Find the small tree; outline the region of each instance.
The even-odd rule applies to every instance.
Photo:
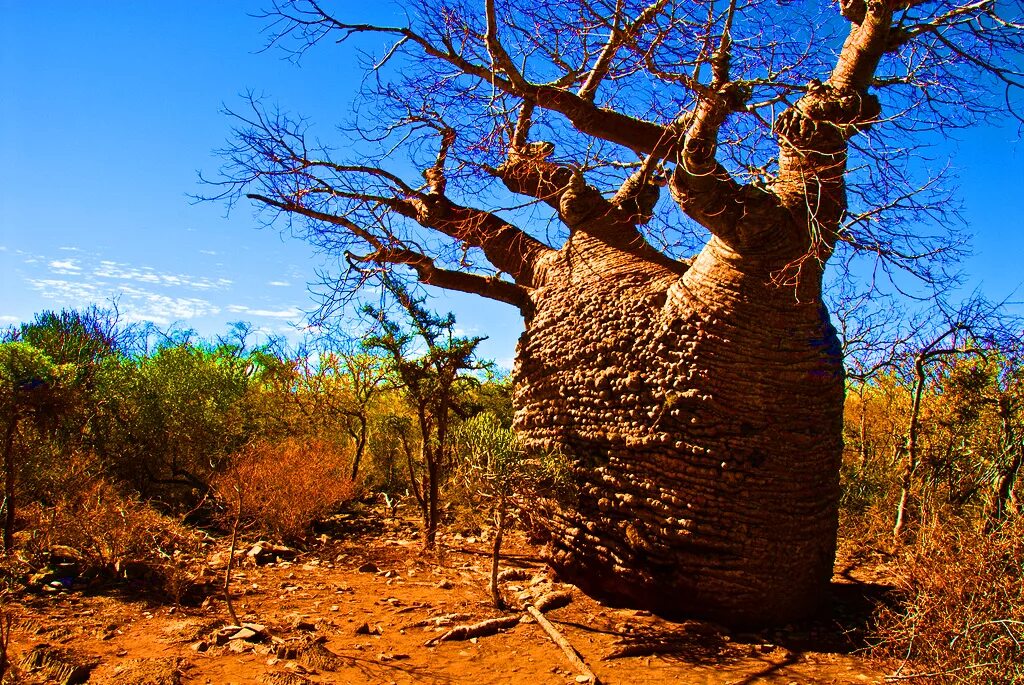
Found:
[[[993,351],[984,358],[961,361],[952,368],[942,393],[954,417],[952,423],[957,435],[970,444],[978,460],[979,489],[988,490],[984,507],[983,530],[991,533],[1014,512],[1016,483],[1024,462],[1024,377],[1019,356],[1011,352]]]
[[[387,360],[376,355],[350,350],[340,352],[332,351],[320,353],[315,369],[306,358],[304,372],[304,383],[320,401],[326,404],[325,410],[341,418],[340,422],[348,436],[352,439],[354,450],[351,468],[351,480],[356,479],[368,445],[373,404],[384,387],[388,370]]]
[[[364,312],[380,324],[380,332],[365,339],[366,349],[383,351],[391,364],[396,381],[414,410],[420,434],[420,450],[423,469],[418,478],[410,459],[410,487],[420,506],[424,524],[424,545],[429,548],[434,546],[439,518],[440,485],[446,474],[449,462],[449,437],[453,418],[461,412],[462,395],[467,388],[478,383],[468,372],[484,369],[484,365],[474,359],[476,347],[483,338],[456,336],[454,316],[439,317],[423,307],[422,300],[414,299],[402,285],[389,278],[385,278],[386,286],[403,309],[407,322],[407,327],[391,318],[385,310],[366,305]]]
[[[458,473],[465,488],[487,501],[494,527],[489,589],[496,609],[504,609],[505,605],[498,589],[498,575],[501,549],[505,530],[510,519],[530,508],[542,491],[549,497],[566,485],[568,478],[568,466],[554,453],[531,454],[519,441],[510,427],[502,425],[497,416],[490,412],[482,412],[463,422],[457,432],[459,464]]]

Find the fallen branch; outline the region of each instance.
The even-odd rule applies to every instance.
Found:
[[[893,682],[923,678],[928,678],[946,676],[951,675],[958,672],[997,665],[995,662],[985,662],[987,663],[973,664],[944,671],[906,674],[902,675],[890,675],[884,676],[884,681]]]
[[[571,644],[566,639],[544,616],[538,608],[532,605],[527,605],[526,609],[546,632],[553,642],[560,647],[572,665],[580,674],[588,677],[591,684],[598,685],[599,681],[597,677],[588,667]]]
[[[519,616],[505,616],[486,620],[474,624],[457,626],[441,635],[427,640],[424,645],[430,647],[444,641],[463,640],[492,635],[511,628],[520,622]]]

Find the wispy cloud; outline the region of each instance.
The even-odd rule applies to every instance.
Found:
[[[127,318],[140,321],[150,321],[162,326],[173,322],[208,316],[214,316],[220,313],[220,307],[210,301],[200,298],[165,295],[128,286],[121,291],[122,298],[132,302],[134,306],[126,307],[128,311]]]
[[[113,261],[104,260],[91,272],[94,277],[137,282],[141,283],[171,287],[185,287],[201,290],[222,289],[232,285],[232,280],[223,278],[212,279],[204,277],[196,277],[184,274],[174,274],[158,271],[149,266],[138,267]]]
[[[86,305],[102,300],[106,293],[97,283],[63,279],[28,279],[28,283],[35,289],[39,291],[43,297],[62,301],[73,307]]]
[[[77,265],[76,261],[71,259],[66,260],[56,260],[50,261],[48,265],[53,272],[57,274],[67,274],[78,275],[81,271],[81,267]]]
[[[19,317],[8,315],[0,315],[0,324],[6,324],[17,323],[21,321]]]
[[[28,283],[46,298],[60,301],[66,307],[81,307],[115,298],[126,320],[133,321],[150,321],[162,325],[199,317],[217,315],[221,310],[216,304],[201,298],[168,295],[129,285],[114,290],[107,284],[64,279],[29,279]]]
[[[25,283],[56,307],[76,308],[115,300],[125,321],[150,321],[160,326],[228,314],[236,318],[258,322],[269,331],[293,333],[295,324],[303,322],[306,316],[300,306],[284,302],[260,302],[259,293],[232,294],[235,284],[230,278],[166,271],[149,266],[101,258],[96,254],[69,246],[58,248],[64,251],[61,255],[34,255],[20,251],[16,252],[25,264],[31,260],[36,263]],[[289,287],[293,281],[282,279],[268,282],[271,287]],[[18,321],[13,317],[2,317],[0,324]],[[229,296],[235,303],[227,304]]]
[[[282,309],[273,309],[255,308],[243,305],[234,304],[226,307],[228,312],[257,317],[288,319],[300,319],[303,315],[302,310],[297,307],[293,306]]]

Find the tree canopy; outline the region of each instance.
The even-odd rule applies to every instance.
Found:
[[[816,268],[836,250],[876,260],[883,270],[907,270],[931,284],[943,280],[942,266],[963,247],[942,162],[929,160],[921,150],[938,135],[1006,115],[1020,117],[1024,28],[1021,3],[990,0],[849,0],[828,4],[754,0],[555,0],[525,4],[490,0],[406,3],[406,21],[389,26],[360,23],[357,11],[310,0],[274,2],[266,13],[272,43],[298,58],[319,44],[346,43],[368,34],[379,48],[363,58],[368,74],[353,117],[330,144],[321,141],[310,122],[251,97],[238,122],[220,181],[225,198],[249,197],[316,245],[346,258],[349,267],[336,292],[342,296],[363,282],[369,269],[399,265],[410,268],[420,281],[524,306],[525,291],[539,284],[542,258],[579,230],[662,263],[690,254],[711,234],[745,254],[771,249],[786,222],[796,234],[770,269],[777,282],[795,282],[807,265]],[[666,185],[674,202],[659,201]],[[409,163],[423,175],[423,182],[408,172]]]

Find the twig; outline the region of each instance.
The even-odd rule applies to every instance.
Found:
[[[594,685],[599,685],[599,681],[597,677],[588,667],[571,644],[566,639],[544,616],[535,606],[527,604],[526,609],[537,622],[545,631],[554,643],[560,647],[568,659],[577,670],[583,675],[587,676]]]
[[[497,506],[497,519],[491,564],[489,588],[493,603],[496,609],[503,611],[506,607],[499,588],[499,575],[500,553],[506,521],[507,511],[507,504],[504,496],[500,496]]]
[[[889,675],[883,678],[887,681],[896,681],[909,680],[918,678],[942,676],[949,675],[957,672],[996,665],[996,662],[985,662],[987,663],[975,664],[939,672],[915,673],[903,675]]]
[[[235,489],[238,496],[236,514],[232,528],[232,533],[229,552],[229,557],[225,573],[224,590],[225,600],[233,625],[240,625],[239,621],[232,602],[230,594],[230,588],[231,576],[237,540],[237,534],[242,512],[242,495],[241,488],[236,485]]]

